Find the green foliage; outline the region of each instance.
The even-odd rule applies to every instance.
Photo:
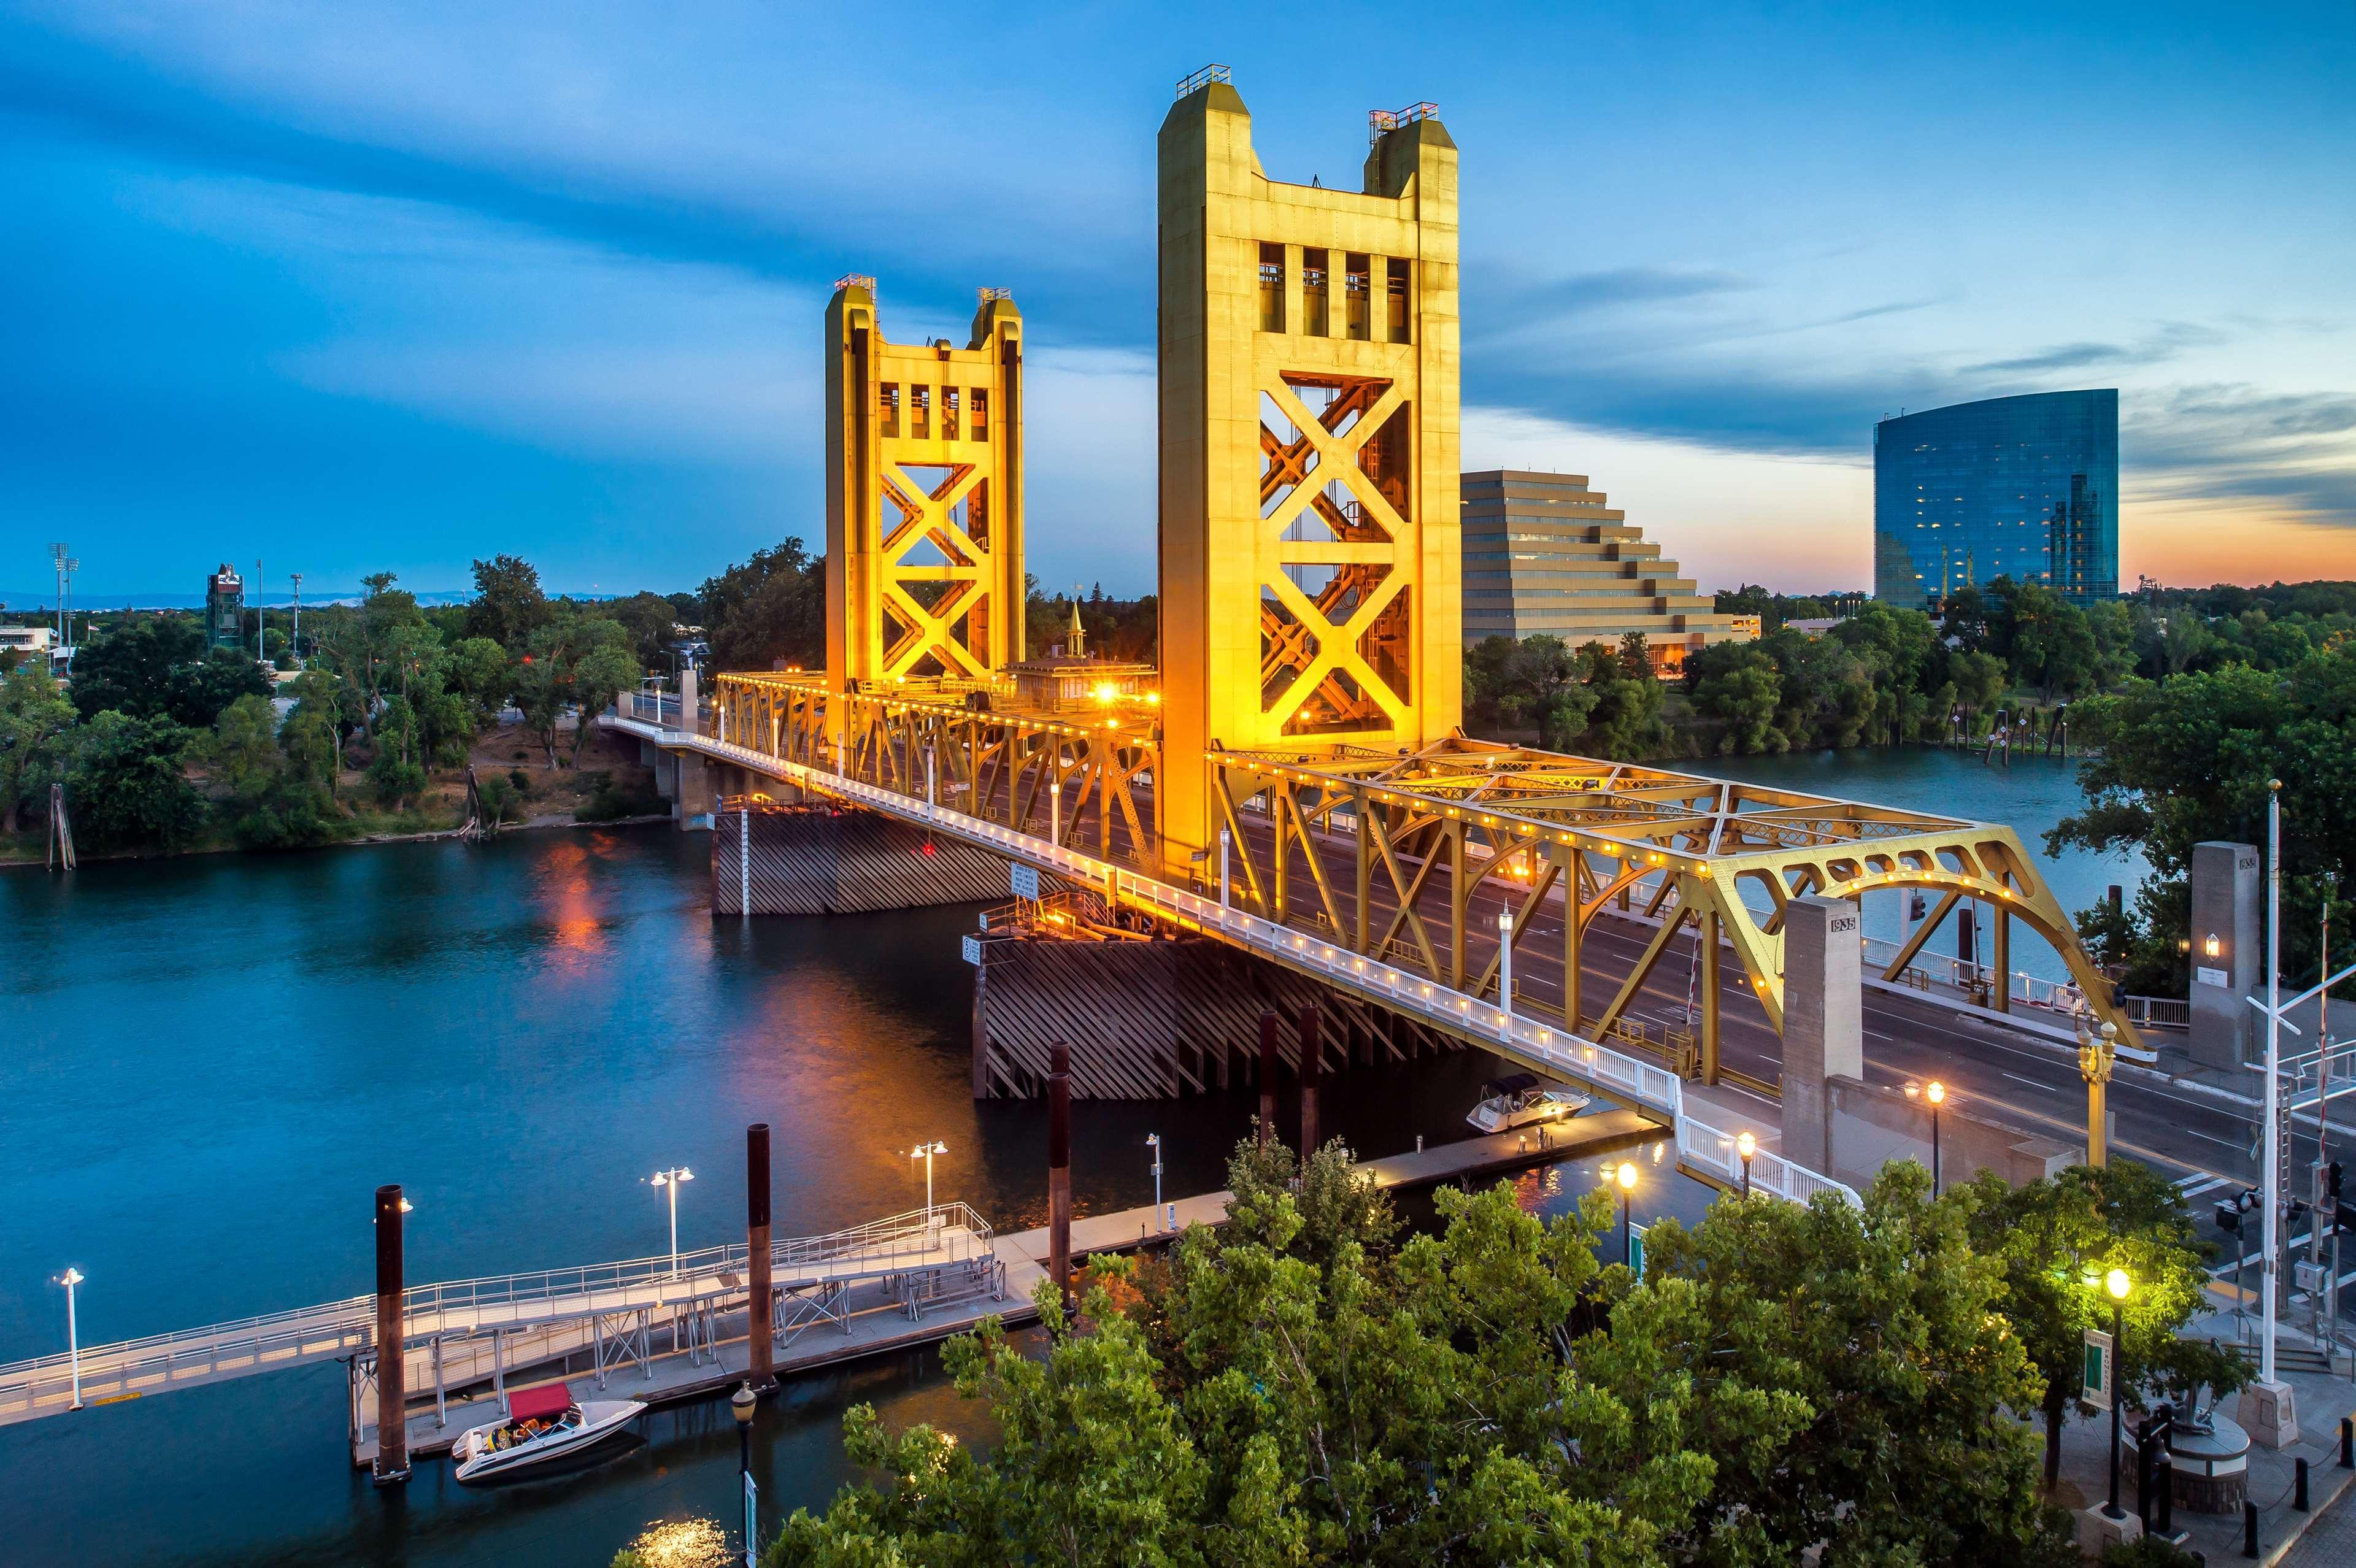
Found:
[[[2283,950],[2288,973],[2310,972],[2318,959],[2318,930],[2328,875],[2337,872],[2343,888],[2356,892],[2356,636],[2339,638],[2286,668],[2268,671],[2240,662],[2155,681],[2134,679],[2118,694],[2090,699],[2072,711],[2081,731],[2097,750],[2082,763],[2079,777],[2086,805],[2046,835],[2049,854],[2073,844],[2101,852],[2138,848],[2170,884],[2188,877],[2193,845],[2207,839],[2265,843],[2269,779],[2280,779],[2284,854]],[[2189,932],[2180,922],[2181,894],[2152,894],[2128,941],[2137,953],[2155,958]]]
[[[1790,741],[1775,723],[1781,708],[1782,677],[1772,656],[1753,644],[1726,644],[1705,649],[1702,657],[1688,663],[1701,665],[1693,694],[1696,711],[1726,726],[1719,749],[1730,755],[1786,751]]]
[[[1026,647],[1034,655],[1067,641],[1073,607],[1076,598],[1088,652],[1112,660],[1153,663],[1158,642],[1158,598],[1151,594],[1129,601],[1108,596],[1099,584],[1086,594],[1042,594],[1035,576],[1026,580]]]
[[[491,720],[506,699],[510,683],[509,656],[507,647],[490,637],[468,636],[448,648],[447,684],[474,706],[478,725]]]
[[[1500,635],[1490,636],[1466,652],[1464,709],[1480,726],[1537,730],[1542,746],[1569,749],[1586,730],[1596,695],[1580,680],[1578,658],[1559,638],[1541,634],[1518,641]]]
[[[202,627],[192,618],[172,614],[128,616],[113,624],[76,654],[72,699],[84,720],[111,709],[136,718],[165,717],[184,727],[207,730],[230,703],[244,694],[269,696],[273,685],[264,668],[241,648],[208,651]]]
[[[1659,754],[1668,736],[1663,718],[1664,692],[1644,652],[1640,635],[1633,650],[1626,646],[1615,652],[1593,642],[1581,647],[1578,656],[1583,684],[1591,700],[1580,749],[1596,756],[1617,760],[1640,760]]]
[[[510,696],[541,745],[551,770],[557,766],[556,740],[562,720],[579,706],[573,753],[576,759],[597,709],[611,702],[616,692],[636,683],[639,675],[626,630],[615,621],[574,614],[558,618],[533,634],[528,648],[510,668]]]
[[[46,794],[48,785],[59,778],[69,752],[68,737],[76,720],[75,709],[44,670],[23,667],[0,677],[0,832],[15,833],[18,828],[20,809],[26,803]]]
[[[766,670],[781,662],[816,668],[824,662],[826,645],[824,572],[822,560],[809,554],[798,538],[789,538],[706,581],[701,590],[705,625],[715,665],[721,669]]]
[[[135,717],[110,710],[100,713],[74,731],[69,787],[73,823],[78,840],[102,852],[149,849],[177,850],[193,841],[203,826],[205,802],[183,773],[183,755],[195,738],[190,731],[165,717]]]
[[[574,810],[574,821],[588,823],[607,822],[630,817],[660,815],[667,811],[667,804],[650,782],[640,779],[626,786],[616,786],[609,771],[584,772],[582,781],[591,789],[588,800]],[[513,770],[509,779],[519,781],[527,778],[520,770]]]
[[[518,813],[522,792],[506,777],[494,773],[477,776],[477,793],[483,812],[495,828]]]
[[[2147,1533],[2130,1541],[2115,1542],[2106,1549],[2102,1560],[2104,1568],[2194,1568],[2202,1559],[2164,1537]]]
[[[980,1454],[925,1425],[891,1433],[865,1405],[846,1418],[846,1448],[875,1481],[844,1489],[824,1513],[797,1512],[766,1558],[769,1564],[1168,1563],[1787,1563],[1815,1549],[1824,1563],[2060,1563],[2069,1543],[2037,1497],[2033,1445],[2008,1413],[2034,1400],[2037,1378],[1997,1311],[2002,1273],[1969,1250],[1963,1203],[1932,1201],[1917,1168],[1895,1165],[1857,1210],[1827,1197],[1809,1210],[1764,1200],[1719,1201],[1693,1231],[1666,1221],[1653,1231],[1644,1281],[1595,1261],[1611,1211],[1605,1194],[1549,1222],[1522,1211],[1507,1188],[1436,1194],[1443,1229],[1395,1244],[1390,1216],[1347,1192],[1345,1155],[1328,1149],[1293,1179],[1289,1154],[1242,1147],[1229,1172],[1237,1200],[1225,1231],[1189,1230],[1165,1264],[1117,1262],[1095,1270],[1076,1321],[1044,1285],[1036,1297],[1051,1340],[1044,1356],[1025,1355],[991,1321],[944,1350],[961,1394],[988,1402],[1002,1435]]]
[[[466,605],[465,623],[466,638],[487,640],[507,648],[518,648],[552,617],[552,608],[541,587],[536,568],[519,558],[500,553],[487,560],[475,560],[472,568],[477,597]]]
[[[2111,1302],[2101,1283],[2113,1267],[2126,1270],[2135,1285],[2124,1307],[2118,1372],[2122,1388],[2147,1403],[2165,1395],[2184,1410],[2197,1388],[2231,1393],[2246,1380],[2244,1364],[2209,1343],[2179,1338],[2181,1328],[2205,1308],[2206,1263],[2213,1249],[2199,1239],[2181,1193],[2147,1166],[2126,1159],[2101,1169],[2080,1167],[2015,1189],[1989,1172],[1954,1196],[1966,1211],[1973,1244],[2003,1270],[2001,1310],[2025,1349],[2040,1381],[2039,1395],[2021,1408],[2041,1408],[2047,1426],[2045,1474],[2050,1484],[2059,1474],[2061,1424],[2082,1375],[2083,1331],[2111,1326]]]

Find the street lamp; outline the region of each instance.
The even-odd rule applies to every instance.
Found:
[[[2125,1392],[2119,1372],[2123,1329],[2123,1304],[2131,1288],[2131,1282],[2125,1270],[2114,1268],[2105,1275],[2105,1288],[2112,1300],[2114,1326],[2112,1338],[2111,1419],[2108,1499],[2104,1510],[2106,1517],[2116,1521],[2125,1518],[2119,1503],[2119,1479],[2121,1436],[2121,1408]]]
[[[755,1488],[750,1473],[750,1434],[757,1403],[750,1382],[741,1382],[729,1400],[740,1438],[740,1488],[744,1509],[745,1568],[755,1568],[756,1534]]]
[[[926,1181],[926,1209],[928,1231],[931,1223],[934,1208],[933,1164],[935,1156],[947,1152],[945,1145],[936,1140],[919,1145],[907,1153],[912,1161],[920,1157],[925,1161]]]
[[[1741,1167],[1741,1196],[1746,1200],[1751,1195],[1751,1164],[1757,1149],[1756,1137],[1751,1132],[1745,1130],[1737,1135],[1736,1146]]]
[[[75,1290],[86,1278],[71,1265],[58,1280],[66,1289],[68,1299],[70,1355],[72,1379],[72,1400],[70,1409],[82,1409],[82,1403],[79,1361],[78,1329]]]
[[[1622,1161],[1614,1174],[1621,1199],[1622,1222],[1623,1247],[1623,1265],[1633,1270],[1633,1234],[1631,1226],[1630,1201],[1638,1179],[1638,1168],[1632,1162]]]
[[[2211,932],[2206,935],[2203,945],[2204,955],[2211,959],[2219,957],[2221,954],[2221,941],[2217,933]]]
[[[1933,1197],[1939,1194],[1942,1185],[1942,1163],[1940,1112],[1947,1096],[1947,1092],[1943,1083],[1935,1080],[1925,1086],[1909,1079],[1903,1085],[1903,1092],[1910,1101],[1920,1099],[1927,1101],[1931,1110],[1933,1154]]]
[[[1162,1179],[1163,1172],[1162,1154],[1162,1143],[1158,1134],[1150,1134],[1146,1139],[1146,1146],[1153,1151],[1153,1160],[1151,1169],[1154,1181],[1154,1210],[1157,1221],[1161,1218],[1162,1204]]]
[[[669,1221],[670,1272],[675,1278],[678,1274],[677,1203],[679,1186],[694,1179],[691,1171],[683,1166],[659,1171],[650,1179],[652,1187],[667,1191]]]
[[[1499,946],[1499,1004],[1507,1035],[1510,1040],[1513,1002],[1513,976],[1512,961],[1514,917],[1512,909],[1508,906],[1500,909],[1497,918]]]

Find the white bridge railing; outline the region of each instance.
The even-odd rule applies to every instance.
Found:
[[[736,1244],[680,1253],[675,1273],[669,1255],[420,1285],[403,1291],[404,1339],[412,1346],[435,1337],[543,1324],[640,1307],[651,1309],[745,1288],[748,1250]],[[307,1307],[83,1349],[79,1355],[80,1384],[85,1404],[352,1356],[374,1349],[375,1297],[365,1295]],[[771,1247],[775,1282],[785,1289],[823,1281],[851,1281],[979,1263],[992,1255],[992,1227],[962,1201],[953,1201],[821,1235],[781,1239]],[[63,1410],[72,1399],[76,1358],[63,1353],[0,1366],[0,1425]]]
[[[1507,1013],[1494,1005],[1182,888],[1011,828],[878,785],[785,760],[754,748],[669,731],[659,743],[692,748],[798,784],[816,787],[983,845],[1106,893],[1116,901],[1151,909],[1182,925],[1218,933],[1241,946],[1314,974],[1387,1007],[1475,1034],[1492,1048],[1567,1080],[1588,1083],[1665,1117],[1676,1128],[1680,1158],[1730,1183],[1740,1179],[1730,1137],[1687,1117],[1681,1078],[1665,1068],[1617,1052],[1557,1026]],[[1762,1153],[1752,1160],[1752,1188],[1804,1203],[1822,1191],[1858,1200],[1853,1189],[1826,1177]],[[1714,1152],[1722,1138],[1730,1154],[1721,1161]]]

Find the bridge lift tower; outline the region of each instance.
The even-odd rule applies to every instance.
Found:
[[[1165,872],[1180,878],[1216,833],[1205,755],[1217,750],[1394,756],[1450,736],[1461,719],[1459,449],[1458,153],[1430,103],[1373,115],[1361,192],[1270,180],[1253,154],[1250,114],[1222,67],[1185,80],[1159,133],[1160,592],[1164,738],[1162,813]]]
[[[827,688],[838,696],[899,680],[929,677],[983,681],[1024,655],[1023,318],[1005,289],[982,289],[968,346],[954,349],[947,338],[905,346],[886,341],[879,326],[873,277],[852,274],[838,281],[827,312],[828,528],[826,543]]]

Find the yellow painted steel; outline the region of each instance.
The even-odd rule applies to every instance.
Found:
[[[857,276],[840,282],[827,309],[828,526],[826,549],[829,681],[835,692],[855,691],[871,683],[937,676],[983,678],[1024,655],[1024,606],[1022,318],[1003,290],[983,290],[967,347],[953,349],[947,339],[905,346],[886,341],[879,325],[873,280]]]
[[[1161,641],[1168,755],[1179,759],[1282,743],[1414,750],[1455,730],[1461,711],[1457,150],[1429,105],[1376,119],[1358,192],[1269,179],[1252,152],[1250,115],[1232,85],[1215,80],[1188,84],[1160,130]],[[1162,777],[1165,867],[1177,875],[1212,842],[1217,823],[1205,770],[1181,763]]]

